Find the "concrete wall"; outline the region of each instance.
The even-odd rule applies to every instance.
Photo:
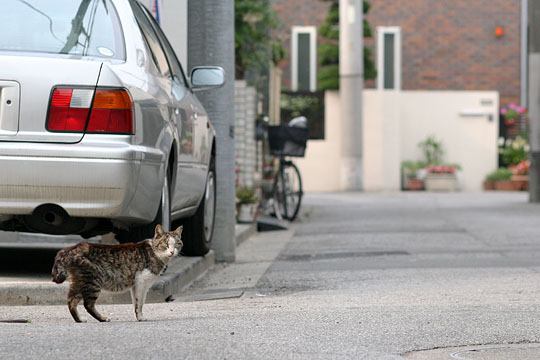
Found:
[[[304,190],[311,191],[335,191],[340,190],[341,183],[339,175],[341,171],[341,134],[342,130],[340,109],[339,102],[340,100],[337,92],[326,92],[325,97],[325,140],[312,140],[308,141],[307,149],[305,158],[293,158],[294,162],[299,166],[301,173],[303,182]]]
[[[255,136],[255,129],[257,98],[255,88],[246,85],[246,81],[235,81],[235,146],[237,174],[236,185],[253,187],[255,183],[257,155]]]
[[[364,93],[364,186],[366,191],[394,191],[400,189],[400,163],[405,160],[421,160],[421,154],[418,143],[433,134],[442,141],[446,151],[445,161],[460,164],[463,169],[460,175],[460,181],[463,191],[479,191],[486,174],[497,167],[498,111],[499,101],[497,92],[443,92],[423,91],[381,92],[367,89]],[[340,191],[340,187],[341,133],[339,94],[329,91],[325,98],[326,103],[325,140],[309,141],[305,158],[296,161],[301,170],[306,191]],[[489,122],[489,114],[493,120]]]
[[[402,160],[421,158],[421,152],[416,144],[432,134],[442,140],[445,150],[445,161],[459,164],[463,167],[461,183],[464,190],[481,190],[481,186],[486,174],[497,167],[498,149],[497,145],[498,133],[498,94],[491,92],[403,92],[400,103],[401,119],[401,148]],[[491,113],[492,121],[486,116],[474,116],[478,113]]]

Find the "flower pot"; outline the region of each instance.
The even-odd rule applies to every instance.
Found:
[[[510,127],[514,126],[516,123],[516,119],[505,119],[504,122],[505,126]]]
[[[495,186],[496,190],[501,191],[513,191],[515,190],[513,182],[510,180],[506,180],[508,181],[497,181],[495,184]]]
[[[419,191],[424,190],[424,181],[423,181],[419,179],[411,178],[412,179],[407,179],[405,186],[405,189],[411,191]]]
[[[487,180],[483,183],[484,190],[488,191],[493,190],[495,190],[495,181],[491,181]]]
[[[241,204],[238,206],[237,221],[240,223],[253,223],[255,219],[257,207],[256,204]]]
[[[455,174],[438,173],[430,173],[426,176],[425,183],[425,187],[427,191],[438,191],[443,192],[458,191],[458,185],[457,178]]]
[[[528,175],[513,175],[511,181],[513,182],[515,191],[524,191],[528,190],[528,181],[529,183]]]

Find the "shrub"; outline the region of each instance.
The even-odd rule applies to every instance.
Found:
[[[444,153],[444,150],[442,144],[436,137],[432,135],[427,138],[423,141],[418,144],[423,153],[425,161],[427,165],[437,165],[441,164]]]
[[[244,186],[237,188],[236,193],[237,203],[240,204],[251,204],[255,203],[259,200],[258,199],[255,193],[254,189],[253,189],[249,187]]]
[[[512,172],[508,169],[503,167],[496,170],[487,175],[486,180],[491,181],[510,181],[512,177]]]
[[[517,136],[514,140],[508,138],[505,142],[504,145],[499,148],[499,152],[502,158],[502,163],[506,166],[516,165],[523,161],[527,160],[528,156],[529,149],[529,145],[526,139],[522,138],[521,136]]]

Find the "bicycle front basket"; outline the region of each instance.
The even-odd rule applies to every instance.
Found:
[[[309,138],[309,133],[308,129],[304,128],[285,126],[268,126],[268,135],[271,155],[279,156],[302,157],[304,156],[308,138]]]

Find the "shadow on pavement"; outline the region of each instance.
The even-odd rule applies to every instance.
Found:
[[[19,275],[40,273],[49,274],[52,268],[53,262],[58,249],[44,248],[33,248],[5,247],[0,247],[0,275],[17,273]]]

